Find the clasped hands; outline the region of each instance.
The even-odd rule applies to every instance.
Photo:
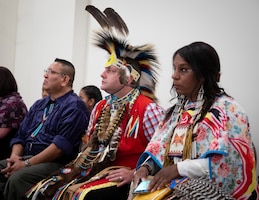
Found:
[[[25,167],[25,164],[23,158],[21,156],[13,155],[11,157],[6,159],[7,161],[7,163],[6,168],[2,169],[1,172],[2,173],[4,174],[6,178],[8,178],[15,172],[24,167]]]

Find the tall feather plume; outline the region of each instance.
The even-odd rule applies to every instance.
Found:
[[[159,69],[159,64],[156,56],[154,52],[154,46],[149,44],[142,45],[136,46],[132,46],[128,43],[127,38],[129,31],[125,22],[115,10],[111,8],[106,8],[103,13],[93,6],[91,5],[86,6],[86,11],[93,15],[93,16],[102,27],[104,29],[101,31],[97,30],[95,33],[95,45],[105,50],[110,54],[115,54],[118,59],[125,59],[129,58],[135,60],[138,64],[138,66],[132,66],[136,69],[138,67],[141,72],[139,82],[139,86],[141,90],[142,94],[156,100],[155,91],[157,80],[157,69]],[[105,19],[105,25],[104,25],[103,19]],[[117,37],[121,35],[123,37]],[[100,20],[102,23],[101,25]]]
[[[107,18],[111,25],[115,27],[117,31],[119,31],[122,35],[127,36],[129,33],[128,27],[127,26],[123,19],[121,17],[114,9],[110,8],[106,8],[104,11],[104,12],[107,17]]]
[[[119,14],[111,8],[106,8],[102,13],[99,9],[92,5],[87,5],[85,9],[87,11],[92,15],[104,30],[112,32],[114,27],[116,31],[116,33],[120,33],[123,37],[126,37],[127,36],[129,32],[126,24]]]
[[[104,30],[110,30],[111,25],[107,19],[107,18],[99,9],[94,6],[90,5],[87,5],[85,9],[87,11],[92,15]]]
[[[158,100],[155,96],[155,91],[157,80],[158,73],[157,71],[159,68],[159,63],[155,54],[154,46],[150,44],[146,44],[138,46],[131,46],[127,40],[115,37],[114,35],[108,32],[101,31],[97,31],[94,38],[95,40],[95,45],[100,48],[106,50],[110,54],[115,53],[118,58],[129,58],[133,59],[138,62],[140,68],[141,74],[139,85],[143,94],[155,100]]]

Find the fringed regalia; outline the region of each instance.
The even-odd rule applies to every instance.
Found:
[[[33,199],[52,199],[56,200],[61,199],[71,199],[71,194],[67,194],[75,184],[84,183],[79,186],[90,182],[93,184],[97,181],[104,181],[104,178],[110,170],[120,167],[122,165],[129,168],[134,169],[140,154],[144,151],[148,141],[144,136],[142,124],[146,106],[154,101],[155,97],[154,94],[156,82],[156,70],[158,66],[157,59],[154,54],[153,45],[148,45],[134,46],[129,45],[125,38],[120,38],[112,32],[114,28],[124,36],[128,34],[128,30],[124,22],[114,10],[110,8],[105,9],[104,14],[93,6],[87,6],[86,10],[93,14],[104,30],[96,32],[95,37],[95,45],[107,51],[111,55],[105,66],[113,65],[119,68],[123,72],[126,77],[132,76],[135,84],[131,92],[121,99],[117,100],[112,94],[98,103],[92,112],[93,123],[89,125],[88,130],[91,136],[85,150],[79,153],[76,159],[48,178],[41,181],[28,191],[26,197]],[[118,183],[106,182],[99,183],[104,187],[115,185]],[[82,199],[87,190],[83,188],[84,192],[77,193],[77,199]],[[106,168],[111,166],[116,166],[113,168]]]
[[[161,168],[178,162],[186,159],[209,158],[209,173],[208,177],[194,178],[189,179],[185,177],[187,184],[180,185],[174,184],[181,181],[177,179],[172,181],[170,187],[176,190],[175,193],[180,199],[204,199],[203,195],[206,194],[206,198],[214,194],[220,196],[211,199],[240,199],[244,200],[253,199],[257,199],[259,189],[256,176],[256,161],[254,156],[255,152],[251,144],[251,134],[249,128],[248,118],[244,111],[234,99],[225,95],[221,95],[214,100],[214,102],[203,118],[195,123],[193,128],[187,128],[189,124],[193,124],[193,120],[198,112],[197,102],[186,102],[183,98],[179,98],[179,111],[173,112],[166,122],[161,123],[159,127],[149,143],[145,151],[141,156],[138,162],[138,168],[149,157]],[[186,133],[186,138],[177,139]],[[188,138],[188,134],[193,136]]]

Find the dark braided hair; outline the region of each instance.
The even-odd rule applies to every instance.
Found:
[[[224,89],[219,86],[218,83],[220,79],[220,60],[218,55],[215,49],[210,45],[204,42],[194,42],[179,49],[174,53],[173,57],[173,61],[176,55],[180,55],[191,67],[198,81],[199,80],[203,79],[204,97],[205,101],[203,107],[200,120],[202,120],[205,115],[208,111],[213,103],[216,97],[223,95],[223,94],[229,96],[224,90]],[[174,106],[169,109],[166,115],[166,119],[173,113]],[[173,89],[173,85],[171,89]]]

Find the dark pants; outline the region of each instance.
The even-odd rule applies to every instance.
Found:
[[[3,174],[0,174],[0,199],[3,200],[20,200],[24,199],[25,195],[26,192],[33,186],[40,181],[59,169],[61,165],[57,163],[43,163],[39,164],[28,167],[23,168],[16,172],[10,177],[6,179]],[[6,160],[1,160],[0,163],[0,170],[1,170],[6,167]]]
[[[104,188],[90,191],[85,197],[84,200],[127,200],[128,195],[130,187],[130,185],[128,184],[121,187],[113,186],[108,188]]]

